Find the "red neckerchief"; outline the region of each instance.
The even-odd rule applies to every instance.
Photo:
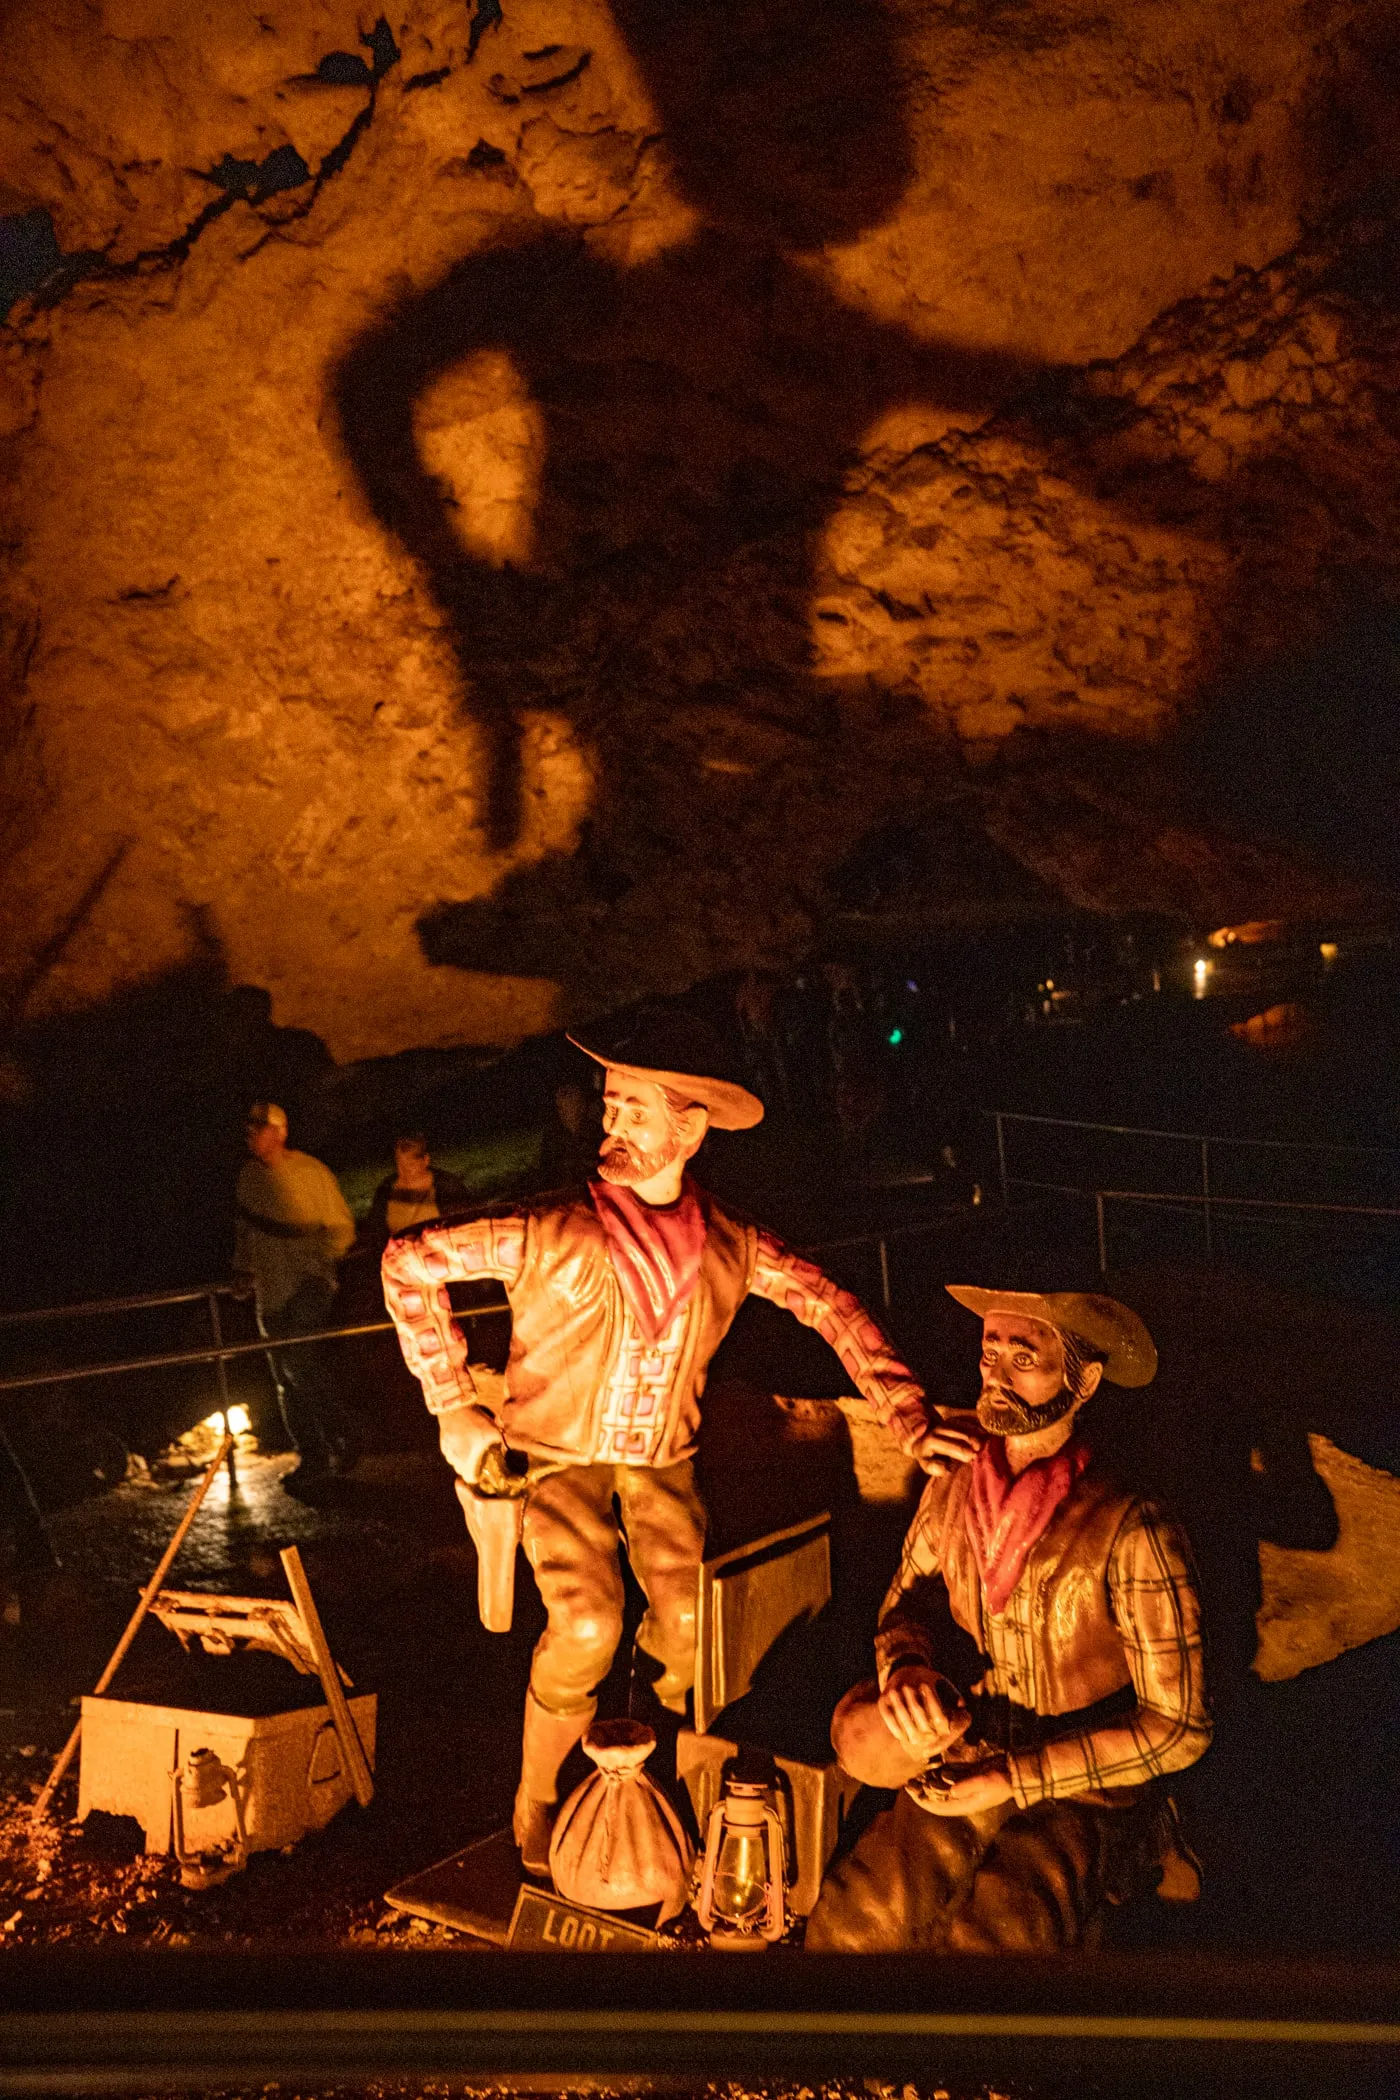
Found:
[[[685,1178],[679,1200],[668,1206],[649,1205],[626,1186],[593,1180],[588,1186],[607,1240],[616,1275],[640,1333],[649,1344],[655,1344],[669,1327],[678,1310],[688,1302],[697,1282],[706,1234],[706,1221],[689,1176]]]
[[[971,1464],[965,1512],[965,1531],[979,1568],[988,1611],[1000,1616],[1023,1571],[1029,1554],[1074,1488],[1090,1460],[1089,1446],[1076,1434],[1052,1456],[1034,1462],[1018,1476],[1011,1474],[1003,1437],[990,1436]]]

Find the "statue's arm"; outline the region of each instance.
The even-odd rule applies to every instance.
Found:
[[[931,1504],[942,1502],[935,1482],[928,1483],[904,1541],[900,1562],[881,1607],[875,1638],[877,1678],[883,1692],[891,1675],[907,1665],[936,1669],[939,1661],[935,1633],[940,1612],[929,1609],[939,1591],[947,1599],[940,1570],[938,1547],[942,1524]]]
[[[864,1400],[904,1451],[933,1473],[971,1458],[977,1446],[967,1435],[932,1419],[924,1390],[876,1321],[853,1294],[833,1282],[815,1264],[794,1253],[767,1231],[759,1232],[751,1291],[785,1310],[818,1333],[836,1353]]]
[[[1108,1564],[1108,1588],[1113,1615],[1122,1639],[1136,1697],[1135,1709],[1101,1727],[1008,1758],[1013,1792],[1020,1805],[1099,1789],[1138,1785],[1194,1764],[1209,1746],[1213,1729],[1204,1674],[1200,1609],[1196,1575],[1185,1535],[1175,1521],[1152,1504],[1135,1504],[1121,1528]]]
[[[441,1425],[445,1453],[463,1477],[473,1478],[486,1449],[498,1440],[498,1431],[483,1406],[447,1294],[450,1283],[495,1278],[509,1291],[519,1281],[524,1259],[526,1223],[522,1215],[505,1215],[428,1226],[414,1235],[389,1240],[381,1268],[386,1306],[397,1329],[405,1361],[421,1384],[428,1410],[444,1419]]]
[[[948,1673],[943,1633],[951,1624],[946,1587],[938,1565],[945,1483],[936,1477],[929,1482],[904,1544],[900,1566],[882,1607],[875,1643],[879,1694],[877,1710],[888,1732],[905,1751],[925,1765],[938,1762],[969,1730],[971,1716],[957,1684]]]

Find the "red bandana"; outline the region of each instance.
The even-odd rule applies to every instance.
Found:
[[[1011,1474],[1003,1438],[991,1436],[971,1464],[965,1515],[966,1534],[979,1567],[987,1608],[994,1617],[1001,1614],[1024,1569],[1029,1554],[1073,1490],[1092,1456],[1087,1444],[1076,1435],[1050,1457],[1034,1462],[1018,1476]]]
[[[648,1204],[626,1186],[595,1181],[588,1186],[608,1243],[615,1273],[642,1337],[650,1344],[656,1343],[668,1328],[677,1311],[688,1302],[697,1281],[706,1233],[705,1218],[688,1175],[676,1204],[660,1207]]]

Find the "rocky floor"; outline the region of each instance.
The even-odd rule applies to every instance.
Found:
[[[116,1932],[167,1944],[301,1940],[430,1943],[437,1933],[386,1910],[380,1898],[392,1881],[494,1827],[508,1800],[509,1770],[482,1755],[483,1702],[459,1700],[471,1648],[486,1640],[475,1626],[474,1580],[455,1502],[435,1460],[412,1454],[368,1458],[331,1506],[314,1510],[281,1490],[289,1459],[243,1449],[236,1482],[217,1480],[171,1575],[171,1586],[239,1594],[284,1594],[276,1548],[299,1545],[338,1658],[356,1681],[374,1685],[381,1698],[379,1795],[368,1812],[353,1807],[289,1855],[255,1854],[246,1872],[220,1888],[196,1894],[182,1888],[170,1857],[144,1855],[136,1823],[96,1813],[83,1825],[73,1821],[77,1781],[66,1780],[44,1825],[32,1827],[28,1806],[72,1724],[79,1688],[90,1686],[184,1506],[191,1478],[159,1473],[60,1515],[53,1526],[63,1571],[30,1588],[20,1601],[18,1625],[4,1628],[3,1818],[0,1822],[0,1886],[13,1893],[0,1924],[9,1945],[101,1941]],[[220,1698],[217,1672],[241,1666],[183,1656],[172,1636],[148,1621],[114,1686],[114,1694],[204,1707]],[[286,1676],[289,1706],[304,1702],[291,1667],[269,1658],[266,1670]],[[409,1698],[392,1681],[406,1666],[420,1681]]]

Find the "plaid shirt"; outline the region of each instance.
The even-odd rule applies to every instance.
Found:
[[[1199,1602],[1189,1547],[1181,1528],[1151,1502],[1134,1502],[1115,1537],[1106,1572],[1111,1614],[1121,1638],[1136,1700],[1133,1708],[1081,1731],[1055,1735],[1055,1722],[1037,1711],[1042,1631],[1032,1610],[1033,1586],[1024,1573],[998,1618],[981,1611],[976,1637],[988,1664],[974,1694],[1005,1702],[1010,1718],[1008,1764],[1014,1798],[1021,1808],[1043,1799],[1092,1794],[1137,1786],[1194,1763],[1209,1745],[1212,1725],[1205,1692]],[[915,1586],[938,1574],[937,1538],[921,1509],[905,1541],[901,1565],[883,1606],[876,1644],[880,1687],[900,1662],[939,1667],[933,1631],[918,1607]]]

